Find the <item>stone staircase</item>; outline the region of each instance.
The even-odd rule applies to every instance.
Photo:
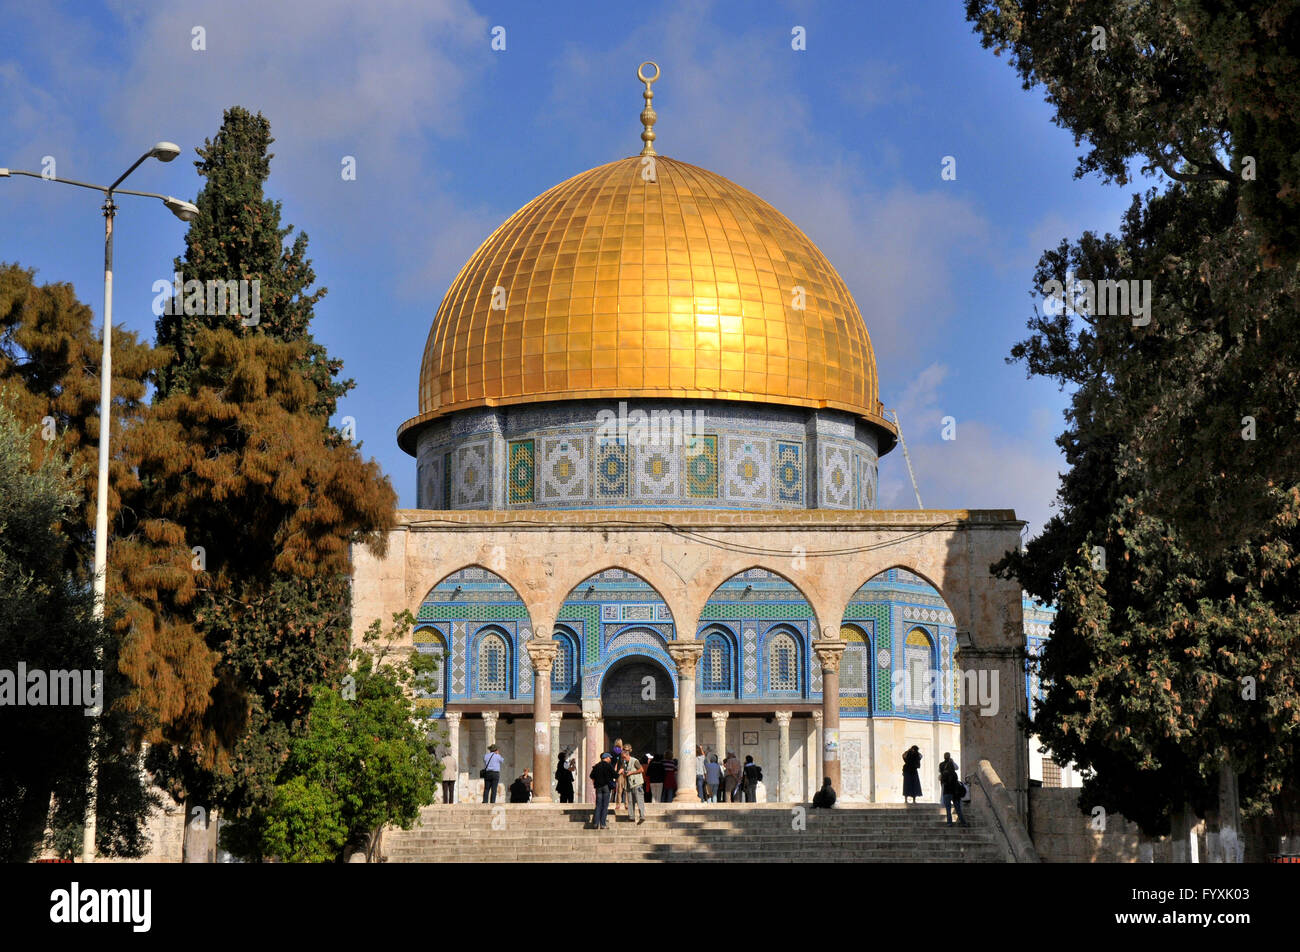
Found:
[[[938,804],[898,805],[861,804],[826,811],[806,809],[804,830],[797,829],[794,804],[648,805],[646,823],[637,826],[620,813],[604,832],[590,828],[591,806],[550,804],[502,804],[492,805],[461,804],[424,807],[420,823],[412,830],[386,829],[382,852],[388,862],[999,862],[1006,856],[992,818],[969,805],[965,809],[970,828],[946,827],[943,809]]]

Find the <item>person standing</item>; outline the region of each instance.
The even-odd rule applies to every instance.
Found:
[[[724,762],[725,771],[723,793],[724,800],[731,802],[743,799],[741,764],[738,757],[732,752],[728,752]]]
[[[574,803],[574,776],[573,771],[574,763],[568,760],[568,750],[561,755],[555,774],[557,796],[561,803]]]
[[[664,774],[664,765],[663,760],[647,753],[647,770],[646,774],[650,792],[646,802],[663,802]]]
[[[918,798],[922,793],[919,775],[919,770],[922,760],[922,756],[917,745],[914,745],[903,754],[903,795],[907,804],[909,796],[912,803],[916,803]]]
[[[442,773],[442,782],[443,804],[455,804],[454,792],[457,776],[457,760],[449,749],[441,759]]]
[[[708,799],[713,802],[723,802],[723,798],[719,795],[721,786],[722,771],[718,761],[717,753],[710,755],[709,761],[706,767],[705,786]]]
[[[639,813],[639,817],[636,821],[637,826],[645,821],[644,778],[645,770],[640,761],[633,757],[630,750],[624,749],[623,754],[623,768],[621,772],[624,778],[628,799],[628,814],[630,819],[634,814]]]
[[[947,815],[947,825],[953,825],[952,814],[952,808],[955,803],[959,821],[962,826],[970,826],[964,817],[962,803],[965,793],[965,788],[958,777],[958,766],[956,762],[951,760],[950,754],[945,752],[939,771],[942,790],[942,799]]]
[[[743,771],[744,800],[749,803],[757,803],[757,785],[763,778],[761,767],[754,762],[752,755],[747,755]]]
[[[602,752],[599,761],[588,774],[593,784],[595,795],[595,812],[593,816],[593,828],[600,830],[608,829],[607,822],[607,817],[611,794],[615,781],[615,771],[611,761],[611,755],[607,752]]]
[[[619,811],[620,807],[624,807],[625,787],[625,779],[622,772],[622,768],[624,748],[624,742],[621,738],[614,741],[612,760],[616,774],[616,785],[613,800],[612,810],[616,815]]]
[[[489,745],[488,751],[484,758],[484,765],[480,775],[484,781],[483,803],[496,803],[497,788],[500,781],[500,771],[503,764],[503,759],[498,750],[496,743]]]
[[[663,790],[664,802],[672,802],[676,794],[678,765],[670,750],[663,759],[663,769],[664,773]]]
[[[706,765],[703,747],[697,744],[695,752],[695,771],[697,792],[700,802],[706,802]]]

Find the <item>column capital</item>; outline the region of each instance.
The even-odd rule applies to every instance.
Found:
[[[818,710],[812,713],[814,722],[817,728],[820,729],[823,723],[823,719],[824,715],[822,711]]]
[[[792,711],[775,711],[774,714],[776,720],[779,726],[783,728],[788,728],[792,717]]]
[[[602,719],[601,711],[585,710],[582,713],[582,717],[587,728],[591,729],[600,723]]]
[[[563,717],[563,713],[558,711],[553,711],[549,714],[551,727],[554,730],[558,730]]]
[[[703,652],[703,644],[697,641],[683,641],[679,642],[670,642],[667,646],[668,652],[677,666],[679,678],[685,678],[694,679],[696,666]]]
[[[483,721],[490,726],[495,726],[500,716],[500,711],[483,711],[481,714]]]
[[[458,711],[444,711],[444,717],[450,726],[458,726],[462,717],[462,712]]]
[[[550,674],[559,646],[553,640],[535,637],[526,642],[524,646],[528,653],[533,667],[534,672],[541,674]]]
[[[716,725],[717,724],[722,724],[726,722],[729,716],[729,711],[714,711],[710,713]]]
[[[823,670],[837,674],[841,658],[846,648],[846,642],[836,640],[834,641],[816,641],[812,643],[812,647]]]

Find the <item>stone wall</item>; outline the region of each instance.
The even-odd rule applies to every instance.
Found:
[[[1030,833],[1037,851],[1044,862],[1092,863],[1097,862],[1139,862],[1140,835],[1137,825],[1120,815],[1107,816],[1104,831],[1094,830],[1092,818],[1080,811],[1078,805],[1079,789],[1031,787],[1029,792],[1030,812]],[[1171,862],[1171,849],[1168,837],[1152,841],[1152,862]]]

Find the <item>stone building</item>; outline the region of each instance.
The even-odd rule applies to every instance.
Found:
[[[452,282],[433,322],[420,368],[418,413],[399,428],[398,444],[417,460],[418,510],[401,511],[385,557],[354,550],[354,632],[404,607],[417,615],[413,647],[443,656],[442,684],[422,702],[444,725],[458,758],[461,799],[479,797],[478,769],[487,743],[501,746],[507,781],[527,766],[550,779],[559,751],[576,750],[580,775],[620,735],[639,753],[732,752],[764,766],[766,798],[806,802],[826,775],[847,801],[901,801],[901,756],[914,743],[923,751],[922,788],[935,799],[935,766],[945,750],[973,769],[975,759],[989,759],[1024,812],[1029,754],[1014,719],[1026,709],[1022,599],[1014,583],[991,577],[988,567],[1018,542],[1021,524],[1011,511],[877,511],[878,463],[899,438],[879,399],[875,355],[860,311],[833,265],[791,221],[760,198],[713,172],[655,153],[651,83],[644,70],[643,152],[578,174],[526,204],[488,237]],[[694,799],[692,779],[684,776],[678,799]]]

